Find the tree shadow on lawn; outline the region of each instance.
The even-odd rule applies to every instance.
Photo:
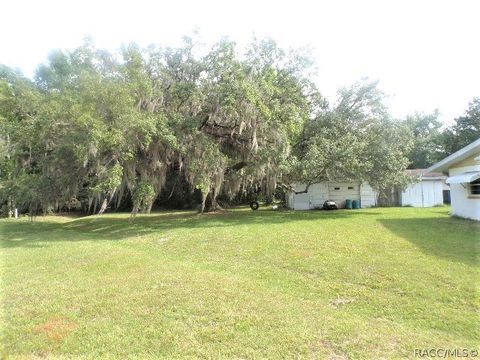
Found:
[[[379,219],[378,221],[386,228],[398,236],[407,240],[420,249],[424,253],[428,255],[432,255],[456,262],[460,262],[470,266],[478,267],[480,263],[480,223],[474,221],[449,217],[447,218],[436,218],[403,218]]]
[[[271,211],[267,210],[255,211],[230,211],[201,215],[190,211],[166,212],[148,215],[138,215],[133,221],[129,221],[128,214],[122,217],[118,214],[107,214],[100,216],[89,216],[75,219],[65,223],[61,223],[44,220],[33,222],[4,221],[0,224],[3,237],[0,246],[4,248],[17,247],[42,247],[42,243],[66,241],[105,240],[114,241],[137,236],[142,236],[157,233],[160,237],[163,232],[175,229],[194,229],[257,225],[283,224],[294,221],[308,221],[322,219],[339,220],[364,215],[373,216],[381,213],[371,211],[365,212],[348,210],[330,211]],[[272,229],[265,229],[266,232]]]

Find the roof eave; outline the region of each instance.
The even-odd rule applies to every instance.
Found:
[[[454,153],[425,170],[426,173],[433,172],[447,172],[450,167],[454,164],[463,160],[476,153],[476,151],[480,151],[480,138],[472,143]]]
[[[440,180],[444,180],[448,177],[446,176],[439,176],[435,177],[421,177],[422,181],[427,181],[431,180],[430,181]]]

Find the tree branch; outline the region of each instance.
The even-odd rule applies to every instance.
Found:
[[[297,194],[301,194],[308,193],[309,188],[312,184],[312,182],[308,182],[310,183],[307,183],[305,190],[301,191],[294,191],[296,195]]]
[[[226,172],[227,173],[232,171],[236,171],[240,170],[249,164],[245,161],[242,161],[229,167],[227,167]]]
[[[206,125],[210,118],[210,114],[209,116],[208,114],[202,122],[198,129],[198,130],[202,130],[205,125]]]

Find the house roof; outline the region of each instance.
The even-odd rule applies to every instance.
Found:
[[[472,172],[466,172],[462,174],[454,176],[449,177],[446,181],[448,184],[453,184],[470,183],[480,178],[480,171],[474,171]]]
[[[439,172],[425,172],[429,169],[407,169],[406,171],[407,175],[412,176],[418,176],[422,178],[422,180],[429,180],[446,179],[446,177],[443,173]]]
[[[428,168],[425,172],[445,172],[456,163],[466,159],[475,154],[480,153],[480,138],[477,140],[442,160]]]

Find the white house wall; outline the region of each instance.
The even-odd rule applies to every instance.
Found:
[[[452,215],[478,220],[480,220],[480,199],[478,198],[469,197],[469,193],[468,184],[450,184]],[[453,168],[449,169],[449,175],[452,176],[458,175],[466,172],[473,171],[480,171],[480,165],[474,165],[457,168]]]

